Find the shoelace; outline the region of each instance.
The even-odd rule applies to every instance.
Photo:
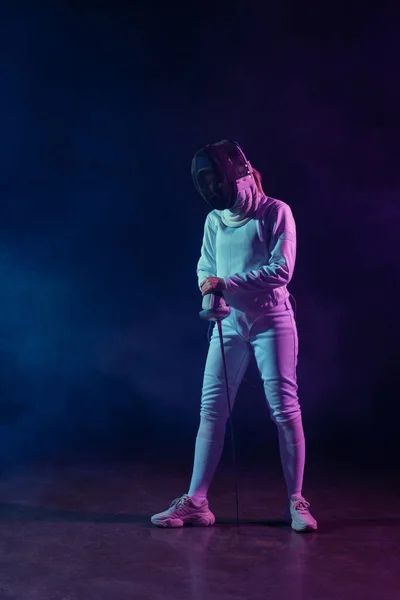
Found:
[[[308,508],[310,507],[310,503],[308,502],[304,499],[300,499],[295,502],[294,507],[295,510],[302,514],[308,513]]]
[[[181,507],[186,503],[189,498],[189,496],[185,494],[181,497],[174,500],[173,501],[170,506],[170,508],[174,507],[177,508]]]

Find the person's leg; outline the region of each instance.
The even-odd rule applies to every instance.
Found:
[[[203,382],[200,417],[200,422],[195,447],[193,471],[189,490],[187,494],[173,501],[169,509],[152,517],[153,524],[163,527],[180,527],[187,523],[200,526],[212,525],[216,519],[208,508],[207,493],[220,459],[224,443],[226,424],[229,414],[225,379],[218,330],[215,326],[211,340],[206,363]],[[251,350],[249,343],[244,340],[232,324],[230,318],[222,322],[222,328],[231,403],[232,409],[238,388],[249,362]]]
[[[276,423],[278,431],[280,454],[289,500],[302,498],[302,492],[305,458],[305,442],[300,405],[299,405],[296,367],[298,359],[298,338],[297,329],[291,306],[288,299],[284,304],[274,309],[256,321],[251,330],[251,340],[260,374],[262,378],[272,420]]]
[[[283,423],[277,423],[280,453],[281,461],[288,492],[288,498],[295,496],[302,496],[302,491],[305,460],[305,442],[301,414],[298,419],[293,420]]]
[[[209,349],[205,368],[202,391],[200,424],[196,440],[193,471],[188,495],[196,499],[201,499],[205,498],[222,454],[225,436],[226,424],[229,414],[224,372],[218,330],[215,326]],[[233,407],[239,385],[244,375],[249,362],[251,349],[249,344],[238,333],[229,320],[225,320],[222,324],[225,354],[226,358],[231,408]]]

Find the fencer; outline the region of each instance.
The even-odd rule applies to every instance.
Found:
[[[253,352],[261,376],[271,417],[277,428],[281,462],[288,493],[282,517],[298,532],[317,531],[317,523],[310,511],[310,504],[302,494],[305,459],[305,440],[297,386],[298,334],[288,286],[292,278],[296,260],[296,225],[292,211],[288,204],[265,194],[260,173],[254,169],[237,143],[227,139],[204,147],[197,151],[192,161],[192,177],[196,189],[212,208],[206,218],[200,256],[197,267],[198,284],[203,297],[214,292],[221,292],[231,311],[222,324],[230,396],[232,404]],[[193,471],[188,492],[173,501],[168,509],[151,517],[152,523],[161,527],[178,527],[188,524],[203,526],[213,525],[216,519],[208,504],[208,492],[223,450],[226,425],[229,414],[218,333],[215,326],[211,339],[205,366],[201,399],[200,422],[195,445]]]

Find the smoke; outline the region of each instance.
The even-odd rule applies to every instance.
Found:
[[[180,26],[171,11],[155,31],[152,11],[137,14],[126,5],[104,3],[97,5],[39,3],[34,14],[21,6],[4,14],[3,51],[0,61],[2,145],[0,244],[1,418],[3,456],[32,455],[98,442],[106,444],[164,429],[168,423],[178,429],[198,418],[201,379],[207,345],[205,327],[197,318],[200,302],[195,273],[206,210],[190,184],[190,157],[201,143],[228,137],[238,140],[264,177],[266,192],[291,204],[298,227],[298,261],[291,289],[297,301],[300,343],[299,376],[303,404],[316,417],[322,436],[327,427],[326,412],[338,415],[344,403],[350,420],[358,417],[361,402],[367,419],[374,420],[374,402],[367,402],[393,374],[391,346],[398,333],[393,303],[398,287],[397,250],[399,178],[394,159],[398,135],[398,71],[393,49],[396,36],[389,15],[355,28],[353,37],[303,35],[285,18],[283,6],[269,7],[267,36],[263,18],[253,19],[252,35],[242,36],[242,15],[232,13],[241,35],[232,39],[232,30],[203,18],[196,32],[179,35]],[[190,52],[183,51],[190,40]]]

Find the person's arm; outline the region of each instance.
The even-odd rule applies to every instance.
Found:
[[[200,290],[200,284],[208,277],[212,277],[216,276],[215,249],[215,232],[212,227],[211,222],[211,213],[209,213],[206,219],[205,223],[203,239],[200,258],[197,265],[197,275]]]
[[[292,278],[296,259],[296,227],[293,215],[289,206],[285,204],[281,204],[275,210],[273,214],[273,225],[269,248],[270,250],[270,257],[268,263],[253,271],[238,273],[232,275],[224,278],[226,289],[232,292],[237,290],[244,291],[265,291],[274,289],[288,284]]]

